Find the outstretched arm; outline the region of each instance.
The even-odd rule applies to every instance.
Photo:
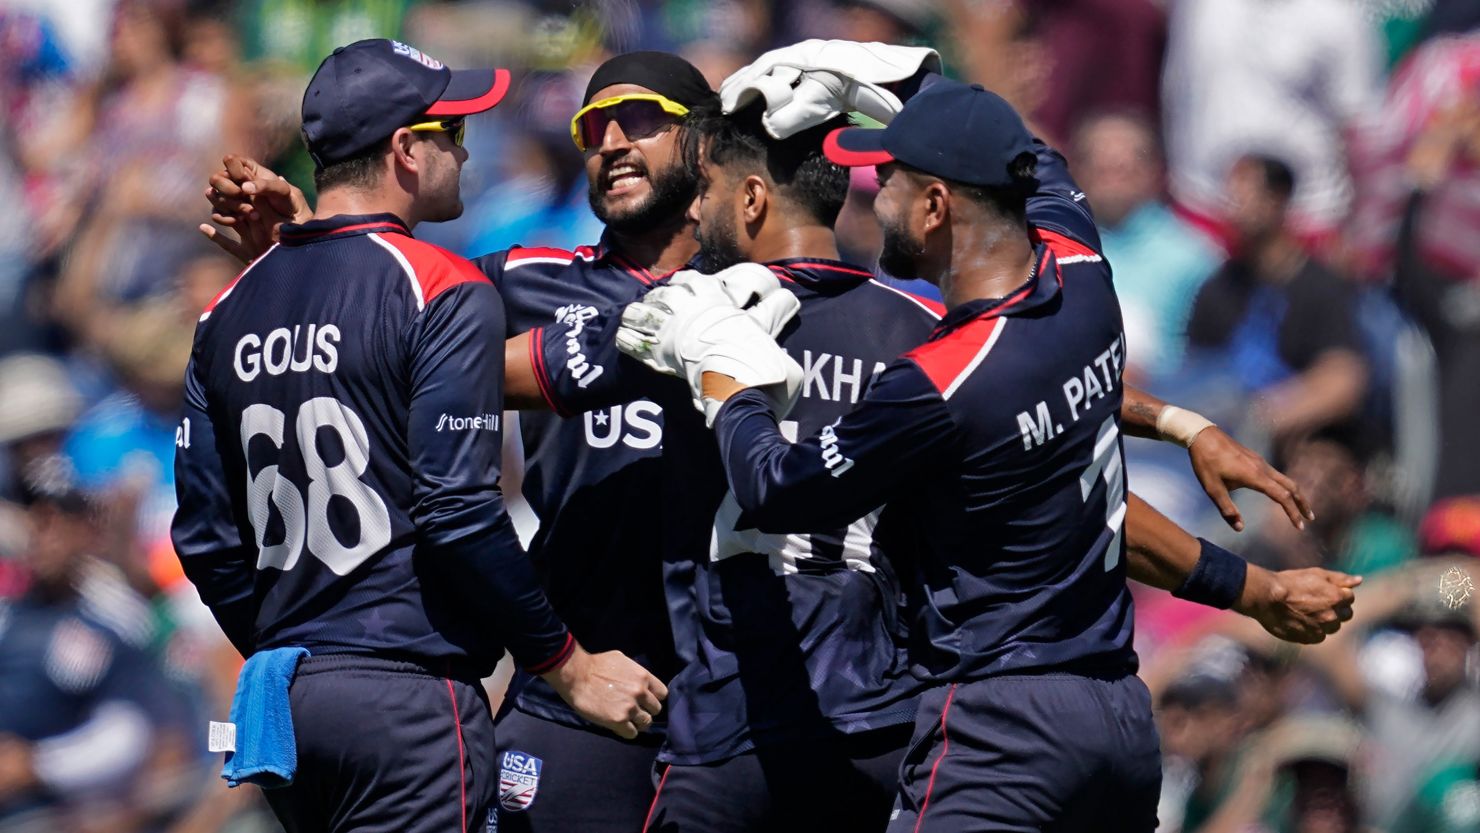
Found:
[[[1217,607],[1230,608],[1255,620],[1273,636],[1289,642],[1318,643],[1351,618],[1355,587],[1361,583],[1361,578],[1318,568],[1274,572],[1245,562],[1233,554],[1191,535],[1132,493],[1128,496],[1127,535],[1127,576],[1138,582],[1169,591],[1182,598]]]
[[[1295,482],[1274,468],[1258,454],[1239,443],[1215,425],[1195,413],[1178,408],[1134,387],[1126,386],[1121,414],[1123,431],[1129,435],[1175,443],[1187,447],[1193,472],[1230,527],[1241,532],[1245,523],[1230,494],[1235,489],[1248,488],[1262,493],[1281,506],[1291,523],[1302,530],[1306,521],[1314,519],[1314,513]]]

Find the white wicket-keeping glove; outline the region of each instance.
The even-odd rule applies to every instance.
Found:
[[[798,395],[803,372],[800,367],[773,339],[800,308],[796,296],[781,287],[769,270],[749,264],[753,268],[717,281],[720,276],[680,275],[667,285],[655,289],[624,309],[616,343],[621,351],[657,371],[688,380],[696,409],[704,413],[710,426],[722,403],[702,396],[702,374],[707,371],[721,373],[765,394],[778,418],[788,413]],[[752,302],[749,308],[742,311],[734,301]]]
[[[651,290],[633,305],[633,311],[625,317],[616,337],[618,349],[663,374],[684,377],[685,371],[675,352],[676,345],[664,343],[661,348],[657,334],[660,327],[672,314],[686,314],[703,307],[728,305],[747,311],[774,339],[800,306],[792,293],[783,289],[777,277],[770,269],[755,263],[742,263],[708,276],[692,269],[680,271],[664,285]],[[758,303],[774,294],[779,296],[764,305]]]
[[[911,78],[923,69],[940,73],[942,64],[938,53],[931,48],[832,40],[814,39],[767,52],[725,80],[719,88],[723,112],[730,115],[760,97],[766,101],[762,123],[771,135],[781,140],[844,113],[856,111],[886,124],[903,108],[900,99],[883,85]]]

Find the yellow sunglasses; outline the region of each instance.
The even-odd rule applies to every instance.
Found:
[[[455,146],[462,148],[466,131],[466,119],[458,118],[444,121],[431,121],[418,123],[410,125],[406,128],[414,132],[442,132],[449,133],[451,140]]]
[[[578,149],[582,151],[599,146],[610,123],[615,121],[629,140],[647,138],[660,132],[675,123],[689,112],[688,108],[661,95],[641,93],[617,96],[593,102],[577,112],[571,122],[571,137]]]

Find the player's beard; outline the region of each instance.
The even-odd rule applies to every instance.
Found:
[[[924,242],[913,237],[903,223],[892,220],[881,223],[882,237],[882,245],[879,257],[879,267],[889,275],[902,279],[913,279],[919,277],[919,263],[924,254]]]
[[[611,211],[607,210],[597,183],[605,181],[605,172],[589,187],[588,200],[593,214],[611,230],[620,234],[634,235],[671,225],[674,219],[682,217],[697,194],[698,176],[682,164],[675,163],[660,171],[654,171],[643,165],[643,172],[648,178],[650,191],[646,198],[636,205]],[[633,164],[631,160],[623,160],[628,164]]]
[[[460,166],[449,156],[445,163],[435,165],[429,175],[428,181],[422,187],[427,196],[427,207],[423,210],[421,220],[428,222],[441,222],[456,219],[462,215],[464,208],[460,193]]]
[[[706,271],[716,272],[737,264],[748,262],[749,258],[740,248],[733,215],[722,212],[717,216],[703,219],[694,232],[700,247],[699,255]]]

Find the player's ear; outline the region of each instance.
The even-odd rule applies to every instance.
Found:
[[[939,180],[933,180],[926,184],[922,192],[924,231],[929,232],[946,225],[949,221],[950,211],[950,192],[946,185]]]
[[[413,173],[419,171],[418,144],[415,133],[404,127],[398,129],[391,137],[391,143],[392,155],[398,170],[403,169]]]
[[[764,216],[770,196],[769,188],[764,179],[756,175],[751,175],[746,177],[742,185],[742,212],[745,223],[749,224],[757,222]]]

